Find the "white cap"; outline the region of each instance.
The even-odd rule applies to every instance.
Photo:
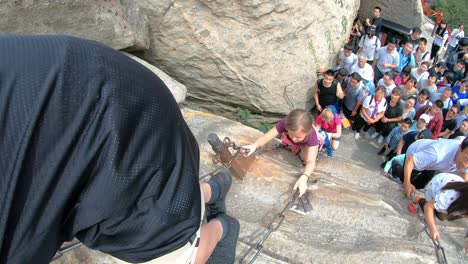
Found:
[[[426,123],[427,124],[429,123],[431,119],[429,115],[427,114],[422,114],[419,119],[423,119]]]

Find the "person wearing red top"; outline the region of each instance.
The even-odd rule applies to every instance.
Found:
[[[317,128],[320,132],[320,128],[326,132],[331,144],[333,150],[337,150],[339,146],[341,136],[342,128],[341,119],[339,115],[332,112],[332,110],[326,107],[322,112],[317,118],[316,121]]]
[[[421,107],[417,112],[414,120],[418,120],[421,115],[423,114],[427,114],[429,115],[431,119],[428,124],[427,129],[431,131],[433,135],[432,139],[437,139],[439,136],[441,132],[442,127],[444,120],[442,113],[442,109],[444,105],[442,101],[440,100],[436,100],[432,106],[428,106],[426,105]]]

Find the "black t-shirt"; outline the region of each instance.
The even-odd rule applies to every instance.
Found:
[[[441,132],[446,131],[444,130],[449,129],[451,131],[455,130],[457,127],[457,122],[456,118],[450,120],[446,120],[445,118],[448,111],[448,109],[442,109],[443,113],[444,121],[441,130]]]
[[[0,263],[48,263],[63,242],[76,237],[88,247],[102,251],[129,262],[145,262],[181,247],[191,239],[199,227],[201,216],[201,198],[198,180],[199,152],[197,142],[185,122],[174,98],[162,81],[148,69],[127,56],[96,42],[65,36],[25,36],[3,35],[0,39],[0,105],[2,109],[0,117],[0,229]]]
[[[391,98],[389,95],[387,98],[386,96],[387,107],[385,113],[385,117],[390,118],[394,118],[399,117],[403,115],[403,108],[400,102],[399,101],[394,105],[396,106],[391,106],[390,103]]]
[[[376,36],[378,36],[382,28],[382,26],[383,22],[381,17],[377,18],[373,18],[372,23],[376,28]]]
[[[322,107],[323,108],[329,105],[336,105],[338,101],[338,97],[336,96],[337,90],[338,80],[334,79],[330,87],[325,87],[323,84],[323,79],[321,79],[317,81],[318,91],[319,102]]]

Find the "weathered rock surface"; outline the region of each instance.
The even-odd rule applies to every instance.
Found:
[[[318,182],[309,186],[313,211],[306,216],[289,212],[280,228],[274,232],[265,243],[263,252],[255,263],[437,263],[434,251],[419,219],[408,212],[406,208],[408,201],[403,194],[402,186],[382,176],[378,165],[382,158],[374,154],[379,150],[375,141],[354,140],[353,134],[345,131],[339,150],[335,152],[336,157],[330,158],[321,156],[314,177],[318,177]],[[259,156],[253,169],[242,182],[235,179],[227,199],[228,213],[238,218],[242,224],[237,249],[237,258],[241,257],[250,245],[257,241],[268,225],[286,204],[292,187],[302,168],[298,158],[283,149],[277,149]],[[201,175],[216,169],[211,160],[212,150],[206,140],[208,133],[215,132],[222,138],[226,136],[238,144],[249,143],[262,134],[258,131],[221,117],[185,109],[183,113],[186,120],[200,144],[201,154]],[[462,254],[463,240],[463,227],[468,227],[466,221],[452,223],[438,222],[442,238],[441,243],[445,249],[449,263],[466,263],[467,257]],[[69,253],[54,263],[118,263],[111,257],[82,247]]]
[[[146,0],[139,3],[150,21],[152,47],[140,55],[188,86],[189,106],[216,112],[220,110],[232,110],[237,106],[266,114],[278,113],[285,114],[293,108],[311,107],[312,102],[311,84],[315,79],[315,70],[317,65],[329,65],[336,55],[351,29],[351,24],[359,6],[359,1],[303,1],[257,0],[237,1],[215,0],[162,1],[158,2]]]
[[[78,1],[70,0],[43,0],[39,1],[31,0],[5,0],[0,2],[0,32],[4,33],[23,34],[62,34],[75,36],[99,41],[116,49],[121,49],[125,48],[134,49],[143,49],[149,47],[148,24],[138,5],[128,5],[124,7],[119,0],[82,0]]]
[[[182,84],[178,82],[162,71],[153,65],[135,56],[125,52],[122,52],[126,55],[130,57],[149,69],[150,70],[160,78],[166,85],[169,89],[176,100],[177,103],[183,103],[185,100],[187,92],[187,88]]]
[[[418,27],[422,27],[423,23],[423,12],[422,7],[420,1],[406,0],[394,0],[390,1],[380,0],[366,0],[361,2],[359,13],[363,19],[368,18],[372,18],[372,14],[375,6],[380,6],[382,9],[382,18],[386,19],[393,22],[403,25],[409,28]]]
[[[85,0],[81,1],[65,0],[57,1],[8,0],[0,2],[0,33],[66,34],[100,41],[116,49],[140,51],[139,55],[187,86],[191,106],[216,112],[223,110],[233,111],[237,106],[259,113],[270,114],[286,114],[293,108],[312,107],[312,82],[316,79],[315,70],[317,65],[330,65],[350,31],[352,21],[359,7],[359,0],[317,1],[246,0],[242,1],[212,0],[163,1],[147,0]]]

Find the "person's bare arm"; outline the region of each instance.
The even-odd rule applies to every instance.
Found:
[[[411,182],[411,175],[414,168],[414,156],[412,155],[407,155],[405,160],[404,171],[404,184],[405,194],[409,199],[411,196],[411,194],[414,190],[415,192],[415,187]]]
[[[338,81],[336,95],[339,99],[343,99],[344,97],[344,93],[342,89],[341,85]]]
[[[315,168],[315,164],[318,152],[318,146],[308,147],[307,152],[306,164],[304,168],[303,174],[299,176],[299,178],[296,182],[293,188],[293,193],[295,190],[299,190],[299,196],[302,196],[307,190],[308,186],[307,181],[313,172]]]
[[[433,200],[431,201],[427,201],[427,202],[424,206],[424,213],[425,219],[429,229],[431,239],[435,240],[439,240],[440,236],[435,222],[434,215],[435,208],[434,206],[434,202]]]
[[[403,139],[400,139],[400,141],[398,143],[396,151],[396,155],[401,155],[402,150],[404,143]]]
[[[315,84],[314,89],[314,101],[317,109],[320,113],[322,110],[322,108],[320,104],[319,103],[318,85],[318,80]]]
[[[264,145],[279,135],[279,133],[276,128],[277,127],[274,127],[271,129],[266,133],[257,139],[253,144],[244,146],[242,148],[248,150],[244,152],[246,157],[247,156],[248,156],[255,152],[256,149]]]

